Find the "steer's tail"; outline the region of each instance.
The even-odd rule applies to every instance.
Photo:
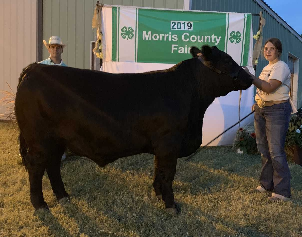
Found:
[[[19,150],[22,160],[23,165],[26,167],[26,160],[25,158],[28,152],[28,147],[23,136],[22,137],[22,133],[20,131],[19,138]]]
[[[22,162],[24,166],[25,164],[25,158],[27,154],[28,148],[25,141],[24,137],[23,137],[21,132],[20,131],[19,140],[19,151],[22,158]]]

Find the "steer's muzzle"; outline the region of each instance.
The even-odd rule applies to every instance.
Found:
[[[252,76],[246,72],[243,68],[240,67],[240,69],[237,74],[237,77],[233,77],[234,83],[234,89],[237,90],[245,90],[249,88],[252,84],[253,80]]]

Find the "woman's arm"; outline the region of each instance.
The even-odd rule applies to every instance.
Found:
[[[260,79],[255,76],[249,72],[247,68],[245,67],[242,68],[246,71],[246,72],[250,74],[253,79],[253,81],[252,83],[258,88],[263,91],[267,93],[271,93],[275,91],[282,83],[281,81],[274,79],[270,79],[268,82]]]
[[[253,84],[258,88],[263,91],[267,93],[271,93],[275,91],[282,83],[281,81],[275,79],[271,79],[267,82],[258,78],[254,76],[253,77]]]

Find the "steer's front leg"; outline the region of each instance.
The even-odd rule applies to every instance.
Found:
[[[173,158],[165,157],[155,156],[155,165],[154,180],[153,185],[156,196],[162,195],[162,198],[165,203],[165,206],[169,212],[175,213],[179,212],[174,201],[174,196],[173,192],[172,185],[176,171],[177,158]]]

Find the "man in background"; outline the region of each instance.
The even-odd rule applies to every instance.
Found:
[[[63,52],[63,49],[65,46],[62,42],[61,38],[57,36],[51,36],[48,44],[44,39],[43,42],[48,51],[50,55],[48,58],[38,63],[50,65],[67,66],[62,60],[61,56]]]

